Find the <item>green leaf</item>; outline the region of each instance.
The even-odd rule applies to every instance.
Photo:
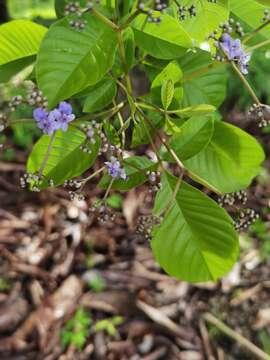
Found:
[[[198,44],[206,41],[207,36],[209,36],[214,30],[218,28],[220,23],[227,21],[229,16],[229,0],[218,0],[217,3],[212,3],[207,0],[186,0],[183,5],[187,7],[194,5],[196,9],[196,16],[194,17],[187,16],[185,20],[180,22],[187,32],[192,38],[196,40]],[[176,12],[176,16],[179,17],[177,10]],[[177,4],[173,6],[177,9]]]
[[[99,139],[95,144],[88,145],[91,146],[92,154],[86,154],[80,150],[80,146],[85,142],[86,136],[82,131],[70,126],[67,132],[57,131],[52,146],[52,150],[49,152],[48,159],[44,168],[43,173],[45,179],[40,188],[44,188],[48,187],[48,179],[53,179],[55,187],[63,184],[65,180],[79,176],[92,166],[98,154],[100,143]],[[43,135],[33,148],[27,163],[27,171],[31,173],[38,173],[42,165],[47,153],[50,140],[50,136]]]
[[[255,138],[237,127],[220,121],[216,121],[214,133],[212,139],[206,148],[195,156],[185,161],[184,165],[194,177],[195,180],[204,184],[215,191],[222,193],[227,193],[234,192],[249,186],[254,177],[258,175],[262,163],[264,159],[264,153],[261,147]]]
[[[212,200],[199,190],[184,182],[182,182],[174,200],[172,200],[178,179],[168,174],[164,174],[162,182],[162,188],[156,197],[155,212],[158,215],[172,201],[172,205],[165,217],[160,226],[153,231],[153,239],[151,244],[156,260],[168,274],[182,280],[193,282],[202,282],[211,280],[215,281],[220,278],[230,270],[237,259],[239,250],[238,237],[234,229],[232,220],[225,211]]]
[[[211,54],[205,51],[198,49],[195,51],[191,52],[191,51],[176,60],[183,74],[181,85],[184,89],[184,96],[180,100],[176,109],[180,109],[182,107],[204,104],[210,104],[216,107],[220,107],[226,96],[228,74],[225,65],[219,62],[213,62]],[[144,62],[146,71],[151,81],[154,81],[155,77],[169,64],[165,61],[152,58],[149,58]]]
[[[133,23],[135,40],[139,47],[154,57],[161,59],[175,59],[184,54],[187,50],[193,46],[191,38],[181,25],[178,20],[166,14],[161,16],[162,20],[160,24],[151,23],[147,22],[147,16],[141,13]]]
[[[164,109],[167,110],[171,103],[173,99],[174,93],[174,85],[172,81],[173,80],[165,80],[162,86],[161,91],[161,96],[162,104]]]
[[[131,69],[133,66],[135,62],[135,45],[134,34],[132,28],[126,28],[123,33],[123,37],[125,52],[126,61],[127,69]],[[118,48],[116,54],[115,58],[115,62],[112,70],[114,75],[114,76],[119,77],[125,72],[119,51],[119,49]]]
[[[154,112],[150,111],[147,113],[148,117],[152,120],[152,123],[153,127],[151,126],[142,118],[135,124],[132,135],[132,147],[137,147],[137,146],[150,143],[149,136],[153,137],[155,133],[158,129],[162,128],[165,122],[165,118],[161,114]],[[155,130],[153,128],[154,126]]]
[[[176,115],[181,118],[185,118],[193,116],[201,116],[210,114],[216,111],[216,109],[214,106],[206,104],[199,104],[201,105],[196,105],[181,109],[177,110],[173,110],[169,113],[172,113]],[[178,121],[176,120],[175,120],[176,122]]]
[[[166,80],[171,80],[173,84],[180,83],[183,77],[183,74],[181,69],[179,65],[176,61],[172,61],[156,76],[152,83],[151,87],[152,89],[154,88],[161,87]]]
[[[106,77],[103,79],[97,84],[86,89],[87,97],[84,104],[83,111],[84,112],[96,112],[103,109],[106,106],[111,103],[113,98],[115,97],[117,89],[115,82],[110,78]]]
[[[47,30],[46,28],[42,26],[27,20],[14,20],[0,26],[0,82],[4,82],[10,79],[10,77],[14,75],[33,62],[38,51],[41,42]]]
[[[127,191],[142,184],[147,181],[148,178],[146,172],[156,170],[157,164],[153,162],[144,156],[134,156],[128,158],[124,160],[124,168],[129,179],[126,181],[120,179],[114,180],[112,187],[117,190],[123,191]],[[111,177],[106,173],[101,180],[98,185],[100,188],[105,189],[107,188],[111,181]]]
[[[49,100],[49,107],[53,107],[60,101],[68,98],[84,89],[88,86],[98,83],[112,66],[117,42],[115,32],[92,14],[87,13],[81,18],[87,22],[85,29],[79,32],[71,28],[69,24],[69,18],[65,18],[55,23],[47,33],[41,46],[37,61],[37,77],[38,85]]]
[[[158,106],[162,104],[164,106],[162,98],[166,94],[161,91],[166,89],[170,92],[165,93],[170,97],[166,100],[170,100],[167,108],[172,104],[172,106],[176,106],[183,97],[183,91],[182,86],[179,86],[174,89],[174,84],[178,84],[182,81],[183,75],[182,71],[179,65],[176,61],[172,61],[156,76],[152,83],[151,88],[151,97],[154,103],[158,105]],[[174,102],[173,99],[174,95],[175,97]]]
[[[210,104],[216,107],[220,106],[226,97],[227,83],[227,72],[225,66],[218,63],[213,63],[212,59],[210,54],[199,49],[196,53],[189,53],[185,56],[179,59],[178,61],[182,69],[184,76],[183,80],[184,94],[182,104],[184,107],[202,104]]]
[[[214,123],[212,117],[192,117],[181,126],[180,132],[173,136],[171,140],[170,145],[174,151],[181,160],[185,160],[190,158],[197,154],[208,145],[213,135],[214,127]],[[168,161],[173,161],[172,157],[166,152],[164,159]]]
[[[252,0],[230,0],[231,12],[235,15],[241,20],[243,21],[252,28],[256,28],[262,25],[261,20],[263,16],[264,9],[265,9],[267,5],[270,10],[270,5],[269,1],[265,1],[265,4],[259,4],[259,2]],[[259,33],[268,39],[270,36],[270,30],[269,26],[265,26]]]
[[[34,55],[32,56],[31,56],[12,61],[12,62],[7,63],[0,66],[0,83],[6,82],[10,80],[13,76],[17,74],[25,68],[30,65],[35,61],[35,55]]]

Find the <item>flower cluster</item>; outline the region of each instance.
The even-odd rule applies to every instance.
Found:
[[[161,186],[161,181],[160,176],[161,176],[160,172],[148,171],[147,173],[149,184],[150,182],[150,187],[149,192],[151,193],[155,193],[160,190]]]
[[[247,208],[249,209],[244,209],[240,210],[240,211],[237,218],[234,221],[234,225],[236,230],[238,231],[247,229],[250,225],[254,223],[259,217],[259,214],[253,209]]]
[[[244,190],[240,190],[240,191],[233,193],[226,194],[221,196],[218,200],[219,204],[222,206],[228,205],[231,206],[235,205],[237,202],[243,205],[245,205],[246,204],[248,199],[247,192]]]
[[[128,178],[126,174],[125,169],[121,167],[121,163],[120,162],[116,157],[112,156],[111,155],[110,161],[105,162],[105,166],[106,165],[110,176],[114,179],[121,179],[126,181]]]
[[[264,17],[262,18],[262,22],[265,23],[269,21],[270,21],[270,14],[268,9],[265,9],[264,12]]]
[[[198,14],[197,13],[195,5],[191,5],[190,7],[184,6],[179,6],[178,9],[178,16],[180,21],[184,21],[187,17],[187,16],[194,17]]]
[[[226,33],[221,36],[221,38],[219,41],[215,42],[215,45],[217,49],[222,51],[223,55],[224,53],[226,57],[229,61],[233,61],[236,63],[240,70],[243,74],[247,74],[248,72],[248,63],[250,59],[250,55],[246,53],[245,52],[239,39],[232,39],[231,35],[227,33]],[[219,60],[218,56],[217,59]]]
[[[146,1],[140,0],[138,4],[138,9],[143,13],[147,15],[147,18],[148,22],[159,23],[161,22],[161,18],[158,16],[154,16],[154,11],[157,11],[161,13],[167,8],[167,6],[166,2],[159,0],[154,0],[151,8],[146,9]],[[149,4],[147,4],[147,6],[148,8]]]
[[[248,116],[253,117],[258,121],[258,124],[260,128],[262,128],[270,125],[270,107],[264,104],[259,104],[261,105],[255,104],[254,104],[249,108],[248,112]]]
[[[72,112],[72,107],[69,103],[65,102],[61,102],[58,107],[49,112],[45,110],[45,109],[41,107],[37,108],[33,111],[33,117],[37,122],[37,126],[42,129],[44,134],[51,135],[57,130],[62,129],[63,131],[67,131],[69,123],[75,119],[75,115]]]
[[[155,227],[159,226],[162,220],[162,217],[157,216],[153,215],[148,215],[144,216],[140,216],[138,219],[137,227],[136,232],[141,235],[147,240],[150,241],[152,237],[152,232]]]

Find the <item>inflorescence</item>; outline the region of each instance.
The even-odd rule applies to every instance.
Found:
[[[140,216],[138,220],[136,231],[139,234],[143,236],[146,240],[150,241],[152,237],[152,232],[155,227],[159,226],[162,220],[162,217],[160,216],[151,215],[148,215],[144,216]]]
[[[56,131],[60,129],[63,131],[67,131],[68,128],[68,124],[74,120],[76,116],[72,112],[72,107],[69,103],[65,102],[61,102],[58,107],[49,112],[45,110],[45,109],[41,107],[37,108],[33,111],[33,117],[37,122],[37,126],[42,129],[44,134],[51,135]]]
[[[250,59],[250,55],[245,52],[240,39],[233,39],[229,33],[224,33],[219,40],[214,43],[217,50],[216,60],[221,61],[229,60],[235,62],[240,71],[245,75],[248,74],[248,64]]]
[[[241,209],[237,215],[237,216],[234,221],[234,224],[236,231],[245,230],[259,218],[259,214],[253,209],[248,208],[246,209]]]
[[[147,1],[143,0],[140,0],[138,4],[138,10],[142,13],[147,15],[147,20],[148,22],[159,23],[161,22],[161,17],[156,15],[154,12],[158,12],[161,13],[167,8],[167,4],[166,1],[156,0],[152,1],[152,4],[146,4]]]
[[[262,104],[258,105],[259,104],[254,104],[249,108],[248,112],[248,116],[250,117],[254,117],[258,122],[258,125],[260,128],[265,127],[270,125],[270,107],[266,105]]]

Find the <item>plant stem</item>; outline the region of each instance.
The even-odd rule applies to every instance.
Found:
[[[137,9],[126,21],[121,27],[122,30],[126,29],[133,20],[140,14],[140,10]]]
[[[270,39],[266,40],[253,46],[246,49],[246,52],[251,52],[262,47],[267,45],[270,44]]]
[[[160,141],[166,148],[168,152],[169,152],[176,162],[178,166],[182,171],[185,170],[184,164],[183,164],[174,151],[169,145],[166,140],[162,137],[159,131],[157,131],[157,130],[152,123],[151,119],[148,118],[140,108],[138,108],[140,113],[141,113],[144,118],[152,129],[157,135]]]
[[[261,102],[260,101],[253,90],[248,82],[245,77],[238,68],[236,64],[233,62],[231,62],[232,66],[233,67],[235,71],[238,75],[242,82],[245,87],[254,101],[257,105],[261,106]]]
[[[95,16],[105,24],[111,28],[116,31],[120,28],[119,27],[109,19],[102,14],[94,8],[92,8],[91,11]]]
[[[165,171],[165,170],[163,166],[162,160],[159,155],[158,150],[156,146],[148,129],[144,121],[144,119],[141,119],[145,130],[147,134],[147,138],[148,137],[154,152],[156,155],[159,163],[162,169]]]
[[[77,121],[83,121],[94,120],[101,117],[105,117],[109,116],[110,117],[114,115],[124,107],[125,103],[124,101],[120,103],[113,108],[105,111],[94,114],[89,114],[77,119]]]
[[[45,169],[47,162],[49,158],[50,152],[52,151],[53,141],[54,143],[56,133],[55,132],[51,135],[49,143],[45,156],[43,160],[40,168],[38,174],[39,177],[42,177],[44,169]]]
[[[99,169],[86,178],[81,180],[82,183],[85,183],[89,181],[93,178],[100,174],[101,172],[105,170],[106,167],[104,165],[103,167]]]
[[[130,78],[129,73],[128,67],[126,59],[125,49],[124,42],[121,29],[120,28],[117,32],[117,36],[119,49],[121,60],[124,68],[125,74],[126,83],[128,92],[132,97],[132,87]]]
[[[247,349],[260,359],[265,360],[269,360],[270,356],[263,351],[240,334],[229,327],[210,313],[205,313],[203,316],[206,321],[211,324],[217,327],[218,329],[231,338]]]
[[[109,185],[103,198],[103,200],[104,202],[107,198],[109,194],[113,184],[114,180],[114,178],[112,178]]]
[[[270,20],[267,21],[259,26],[258,28],[253,31],[248,35],[247,36],[243,41],[242,43],[246,43],[250,40],[256,35],[263,29],[270,24]]]

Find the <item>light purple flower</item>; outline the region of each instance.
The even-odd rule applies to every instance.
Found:
[[[228,59],[228,60],[236,62],[240,70],[244,75],[248,74],[248,63],[250,59],[250,55],[246,53],[245,52],[239,39],[235,39],[235,40],[231,38],[230,34],[223,34],[219,43],[221,48],[226,55]]]
[[[64,131],[67,131],[69,123],[75,119],[75,115],[72,112],[72,108],[70,104],[66,102],[61,102],[58,107],[54,109],[48,113],[47,111],[42,108],[38,108],[33,111],[33,117],[37,122],[37,126],[42,129],[45,134],[52,135],[56,130],[61,129]]]
[[[107,166],[110,176],[115,179],[119,179],[120,178],[126,181],[128,179],[126,174],[124,168],[122,168],[120,163],[117,158],[116,159],[113,155],[110,162],[105,162],[106,167]]]
[[[239,39],[233,40],[229,34],[224,34],[221,39],[220,46],[221,44],[221,47],[226,54],[228,59],[230,60],[234,60],[236,58],[240,57],[244,52],[242,48],[241,42]]]
[[[61,102],[58,107],[58,108],[54,110],[55,112],[53,115],[53,116],[57,121],[57,129],[62,129],[63,131],[67,131],[68,127],[68,124],[75,119],[75,115],[72,112],[72,107],[69,103],[65,102]]]
[[[250,59],[250,55],[245,53],[241,55],[238,61],[238,65],[241,71],[244,75],[248,74],[248,63]]]
[[[48,112],[47,112],[42,108],[38,108],[33,111],[33,116],[36,121],[37,121],[37,125],[42,131],[43,129],[44,134],[51,135],[52,135],[55,130],[55,128],[54,124],[49,118]]]
[[[33,112],[33,116],[36,121],[38,122],[46,120],[48,117],[48,112],[47,112],[42,108],[36,108]]]

